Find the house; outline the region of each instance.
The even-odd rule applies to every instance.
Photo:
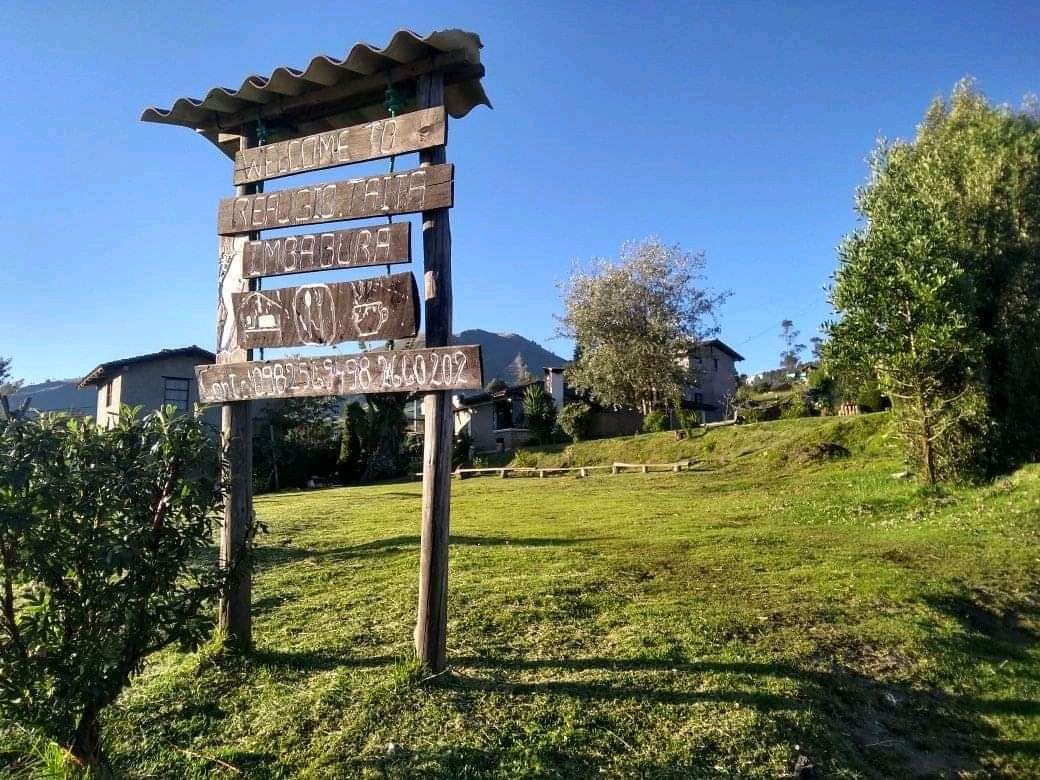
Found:
[[[700,342],[682,354],[677,361],[687,370],[691,379],[689,384],[683,388],[682,408],[702,411],[705,422],[717,422],[728,416],[730,402],[738,389],[739,383],[736,362],[744,360],[743,356],[717,338]],[[558,410],[578,396],[564,380],[564,368],[545,368],[545,389],[553,398]],[[618,420],[612,425],[602,421],[602,425],[593,419],[591,427],[593,437],[621,435],[639,430],[638,424],[633,428],[633,412],[624,410],[600,410],[629,418],[623,424]],[[602,428],[603,433],[594,433]]]
[[[144,412],[152,411],[166,405],[171,405],[184,412],[190,412],[199,398],[194,369],[196,365],[215,362],[215,354],[192,344],[188,347],[172,349],[101,363],[78,384],[80,388],[97,387],[96,419],[100,425],[109,424],[118,416],[121,405],[141,407]],[[220,408],[212,405],[204,411],[203,418],[218,431],[220,426]]]
[[[536,381],[465,397],[455,396],[454,403],[456,435],[466,432],[472,438],[474,454],[512,450],[527,443],[531,438],[523,413],[522,398],[528,387],[540,383]],[[698,343],[678,358],[681,365],[690,370],[691,383],[683,389],[682,407],[702,412],[705,423],[723,420],[729,413],[729,407],[738,387],[738,376],[735,364],[745,358],[719,339],[713,339]],[[633,409],[608,409],[592,404],[593,411],[588,424],[589,438],[603,438],[632,434],[641,430],[643,416]],[[558,411],[565,405],[583,397],[565,382],[565,367],[545,367],[542,382]]]
[[[705,422],[719,422],[728,416],[730,403],[736,393],[739,383],[736,362],[743,361],[744,357],[720,340],[712,339],[697,344],[680,358],[680,364],[691,371],[692,383],[683,389],[683,408],[701,411]]]
[[[509,451],[528,443],[533,436],[526,426],[522,400],[527,388],[539,384],[537,380],[493,391],[487,391],[467,396],[456,395],[453,400],[456,436],[464,433],[470,436],[474,453],[484,453]]]

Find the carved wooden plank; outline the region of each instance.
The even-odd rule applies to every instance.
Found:
[[[398,172],[328,183],[323,183],[260,194],[238,196],[221,200],[218,211],[218,234],[231,235],[266,229],[417,212],[430,209],[451,207],[453,202],[453,165],[447,163]]]
[[[239,345],[243,349],[331,344],[352,340],[407,338],[418,333],[418,291],[413,275],[406,273],[339,283],[318,283],[286,288],[240,293],[232,295]]]
[[[446,144],[447,124],[443,106],[412,112],[399,116],[242,150],[235,154],[234,184],[238,185],[265,180],[352,163],[378,159]]]
[[[309,272],[411,262],[410,222],[400,222],[381,226],[279,237],[270,239],[248,241],[244,247],[243,274],[247,279]]]
[[[247,242],[247,236],[219,237],[219,249],[217,319],[217,342],[216,363],[240,362],[248,359],[245,348],[238,346],[237,325],[234,315],[232,299],[235,294],[246,292],[250,289],[249,280],[243,274],[243,252]]]
[[[293,357],[244,363],[206,364],[196,367],[200,401],[204,403],[222,403],[232,401],[389,392],[427,392],[436,390],[479,389],[484,385],[480,347],[475,345],[434,348],[382,351],[314,357]]]

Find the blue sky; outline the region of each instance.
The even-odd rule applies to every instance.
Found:
[[[304,65],[318,52],[341,56],[357,40],[382,45],[399,26],[424,33],[449,26],[477,31],[484,41],[485,84],[495,109],[479,108],[452,126],[448,158],[456,164],[456,206],[452,214],[457,328],[520,332],[567,356],[571,346],[551,338],[560,301],[555,287],[576,260],[615,255],[623,240],[653,235],[708,254],[708,284],[734,293],[722,312],[722,338],[749,358],[741,368],[753,372],[777,363],[779,320],[793,318],[807,340],[829,313],[824,288],[834,267],[836,243],[855,225],[852,195],[866,175],[865,158],[878,135],[909,136],[930,100],[970,73],[993,100],[1018,104],[1023,94],[1040,91],[1040,4],[1023,3],[500,3],[410,2],[285,4],[258,0],[248,3],[4,3],[0,37],[0,146],[5,152],[0,187],[4,244],[0,254],[0,354],[13,357],[15,374],[28,380],[81,375],[103,360],[193,343],[213,347],[216,202],[232,192],[230,162],[188,130],[138,123],[140,110],[220,85],[237,86],[248,73],[267,73],[278,64]]]

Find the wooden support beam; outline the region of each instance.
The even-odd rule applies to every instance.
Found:
[[[241,401],[222,405],[222,437],[229,474],[220,543],[220,561],[225,570],[231,571],[230,583],[219,605],[218,626],[231,645],[247,650],[252,644],[251,619],[251,562],[249,558],[249,536],[252,526],[252,404],[248,401]],[[221,284],[241,285],[241,264],[222,270]],[[256,145],[255,135],[243,135],[239,147],[245,149]],[[236,188],[237,194],[245,195],[256,190],[256,185],[243,185]],[[251,282],[248,287],[255,289],[256,282]],[[252,354],[247,352],[244,359],[249,360]],[[233,273],[238,279],[226,278]]]
[[[425,433],[424,441],[419,590],[415,644],[416,654],[421,664],[436,675],[446,668],[447,599],[453,417],[451,398],[447,391],[427,393],[424,399]],[[424,322],[426,347],[442,347],[448,344],[452,333],[451,233],[448,208],[422,211],[425,303]],[[444,73],[432,72],[419,78],[416,106],[421,109],[444,105]],[[446,149],[442,146],[420,152],[420,166],[425,167],[443,165],[446,160]]]

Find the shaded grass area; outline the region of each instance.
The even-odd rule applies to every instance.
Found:
[[[512,777],[517,776],[780,777],[809,762],[825,777],[1040,776],[1040,562],[1040,466],[1027,467],[999,484],[922,498],[913,484],[890,476],[901,468],[881,416],[853,421],[789,421],[713,431],[703,440],[682,443],[658,434],[658,448],[714,444],[698,472],[525,480],[473,479],[454,484],[449,641],[450,673],[426,683],[410,659],[417,589],[419,484],[411,483],[267,496],[256,503],[271,532],[262,541],[254,596],[257,648],[247,656],[167,651],[151,663],[105,722],[115,769],[127,777]],[[820,441],[841,444],[850,457],[804,458]],[[579,445],[603,449],[651,446],[639,438]],[[538,457],[565,457],[561,448]]]

